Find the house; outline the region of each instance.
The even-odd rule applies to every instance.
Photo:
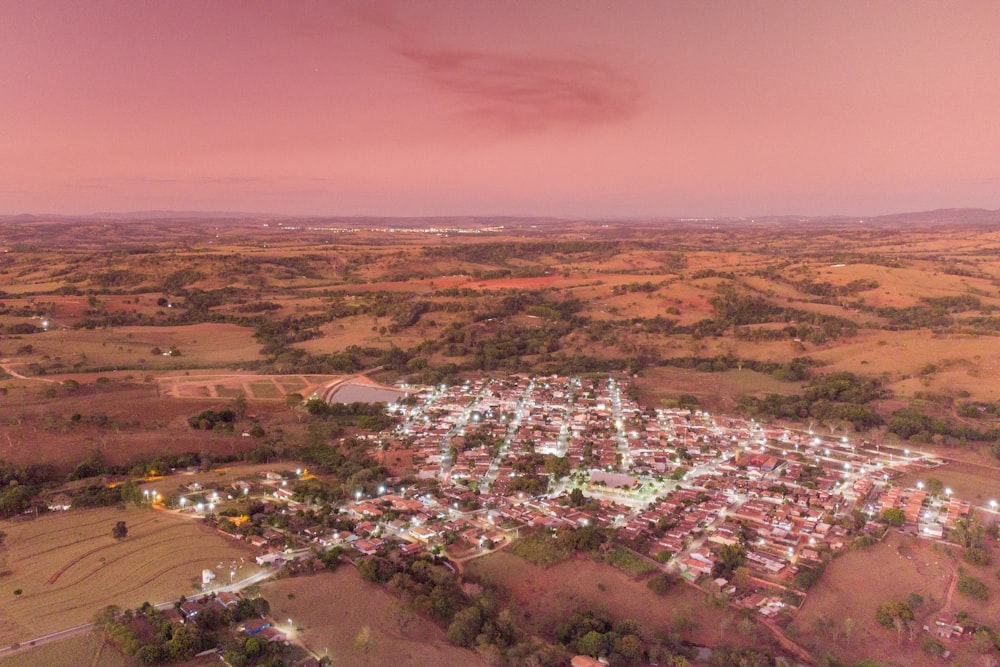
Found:
[[[180,613],[183,614],[186,619],[193,619],[202,610],[202,606],[199,602],[192,600],[183,602],[179,609]]]
[[[255,559],[258,565],[266,565],[281,562],[284,558],[282,553],[275,552],[259,555]]]
[[[51,511],[66,511],[70,509],[72,504],[72,500],[70,496],[64,493],[60,493],[53,496],[48,504],[48,509]]]
[[[410,529],[410,534],[417,539],[426,542],[438,535],[437,531],[427,526],[417,526]]]
[[[175,625],[178,625],[184,622],[185,616],[178,610],[172,607],[163,611],[163,615],[167,621]]]
[[[287,640],[287,634],[272,626],[270,626],[262,629],[254,635],[262,639],[263,639],[269,643],[284,642]]]
[[[217,594],[215,598],[215,602],[225,609],[235,607],[238,603],[238,598],[229,592],[224,591]]]
[[[258,535],[250,535],[247,539],[250,544],[255,547],[260,548],[265,548],[268,544],[268,540],[262,536]]]
[[[257,635],[263,630],[272,626],[270,619],[258,618],[247,620],[244,624],[243,632],[252,635]]]

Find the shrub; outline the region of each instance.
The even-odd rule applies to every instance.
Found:
[[[989,588],[981,581],[968,575],[960,574],[957,587],[958,591],[975,599],[983,601],[988,600],[990,596]]]
[[[982,546],[978,546],[968,548],[963,555],[963,559],[972,564],[976,565],[985,566],[991,564],[991,555],[988,549]]]
[[[652,577],[647,583],[647,587],[659,595],[665,595],[677,584],[678,580],[676,576],[669,573],[663,572]]]

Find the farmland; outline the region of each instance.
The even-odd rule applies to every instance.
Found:
[[[133,608],[147,601],[157,603],[195,592],[203,568],[216,569],[221,562],[226,570],[235,565],[241,576],[248,576],[255,570],[241,561],[250,555],[246,547],[205,528],[198,522],[162,511],[112,508],[52,514],[33,520],[1,523],[7,535],[0,563],[0,595],[5,601],[0,614],[0,645],[22,642],[47,633],[89,622],[96,610],[108,603]],[[126,521],[129,536],[117,542],[110,533],[117,521]]]
[[[101,225],[79,222],[11,224],[11,251],[4,255],[0,353],[8,373],[34,378],[34,388],[104,372],[160,385],[170,395],[215,400],[240,389],[253,399],[278,401],[288,388],[250,377],[239,387],[223,380],[182,391],[182,376],[239,373],[337,375],[373,369],[378,380],[438,381],[478,372],[639,370],[638,389],[655,402],[692,387],[716,409],[730,409],[743,394],[794,393],[800,384],[758,374],[740,377],[745,363],[784,364],[795,358],[808,359],[816,373],[849,372],[877,378],[897,402],[880,405],[885,414],[912,400],[923,401],[928,415],[953,416],[956,402],[997,400],[993,369],[1000,360],[992,341],[998,330],[992,311],[1000,305],[997,234],[977,216],[948,211],[918,216],[851,221],[730,220],[728,225],[620,223],[612,232],[599,224],[517,221],[462,237],[442,237],[433,233],[388,234],[334,220],[303,226],[235,221],[148,221]],[[730,379],[714,376],[710,361],[729,358]]]

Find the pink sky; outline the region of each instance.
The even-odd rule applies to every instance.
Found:
[[[943,207],[1000,207],[1000,3],[949,1],[672,1],[518,0],[434,2],[55,1],[0,0],[0,213],[81,213],[156,209],[249,211],[337,215],[458,215],[493,214],[619,217],[845,213],[863,215]]]

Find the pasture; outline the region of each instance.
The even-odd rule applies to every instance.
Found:
[[[126,667],[125,658],[120,654],[97,633],[88,632],[62,640],[33,647],[23,647],[18,651],[10,653],[0,653],[0,667],[36,667],[40,665],[87,665],[91,667]]]
[[[850,662],[866,658],[917,666],[938,664],[936,660],[920,651],[919,639],[898,644],[896,630],[883,628],[875,621],[875,613],[880,604],[906,600],[911,593],[921,596],[924,603],[916,609],[917,629],[928,622],[931,626],[946,604],[950,586],[959,560],[932,542],[891,532],[883,542],[865,549],[848,552],[830,562],[818,584],[814,586],[789,628],[789,634],[817,656],[829,650]]]
[[[122,372],[126,370],[138,374],[172,369],[210,367],[239,363],[259,357],[260,344],[252,338],[252,329],[231,324],[202,323],[183,326],[128,326],[111,329],[71,329],[55,328],[30,336],[31,352],[11,356],[16,350],[12,341],[6,341],[0,352],[15,370],[27,371],[33,363],[45,370],[46,375],[62,376],[85,372]],[[164,356],[172,347],[179,352],[179,356]]]
[[[739,619],[735,612],[715,607],[704,592],[680,582],[663,597],[648,589],[645,581],[633,579],[610,565],[579,556],[547,568],[538,567],[506,551],[498,551],[465,564],[465,572],[500,585],[510,593],[511,608],[516,611],[523,626],[551,637],[557,625],[578,610],[600,610],[616,620],[634,619],[654,637],[656,632],[676,629],[684,641],[706,646],[725,644],[744,647],[774,647],[770,634],[755,622]]]
[[[444,631],[430,621],[417,615],[379,585],[364,581],[353,567],[343,566],[335,572],[282,579],[261,585],[261,593],[270,603],[272,616],[281,630],[290,632],[289,636],[320,656],[329,655],[334,665],[343,665],[381,667],[385,665],[420,665],[439,667],[469,667],[485,664],[475,652],[454,646],[447,642]],[[357,641],[366,633],[369,641]]]
[[[110,463],[125,464],[141,458],[151,459],[159,455],[204,451],[219,457],[233,455],[254,447],[258,443],[253,439],[239,437],[241,432],[223,433],[192,429],[187,422],[187,418],[206,408],[223,409],[231,400],[206,394],[195,400],[165,400],[164,396],[172,386],[168,383],[162,391],[155,382],[134,382],[120,375],[109,374],[103,377],[111,382],[91,382],[72,388],[35,380],[12,380],[8,394],[0,405],[0,423],[4,428],[0,441],[0,459],[19,464],[38,462],[52,463],[60,467],[72,466],[97,450]],[[265,429],[294,418],[281,401],[264,401],[253,405],[253,411]]]
[[[912,488],[919,482],[925,482],[932,477],[940,480],[945,488],[950,488],[955,497],[968,501],[977,509],[975,510],[987,524],[991,522],[990,517],[998,516],[987,511],[990,499],[1000,502],[1000,469],[994,466],[979,465],[966,462],[949,462],[944,465],[930,470],[911,472],[893,481],[895,484]]]
[[[109,604],[134,608],[146,601],[159,603],[197,592],[202,569],[214,569],[221,575],[235,567],[239,579],[257,571],[245,543],[224,537],[194,519],[159,510],[128,508],[101,508],[44,515],[35,520],[7,521],[0,523],[7,536],[0,553],[0,646],[23,641],[89,622],[98,609]],[[112,537],[111,530],[117,521],[126,521],[128,536],[119,542]]]

